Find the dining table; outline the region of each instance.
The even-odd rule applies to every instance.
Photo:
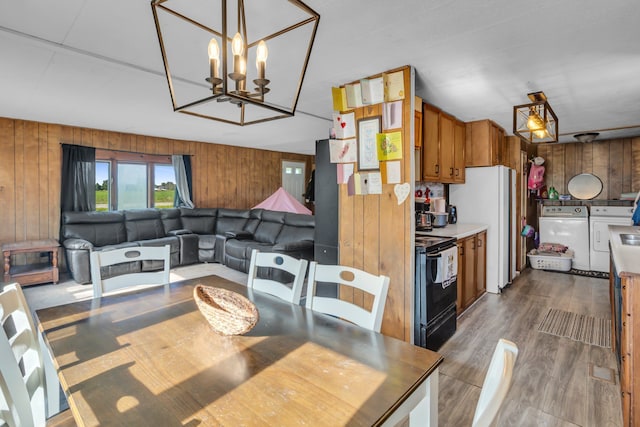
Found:
[[[52,365],[78,426],[282,426],[297,425],[318,426],[437,425],[438,405],[438,367],[443,360],[440,354],[404,341],[354,325],[341,319],[319,313],[217,276],[211,275],[133,291],[36,310],[41,339],[51,356]],[[257,307],[259,319],[253,328],[244,334],[227,336],[216,333],[198,308],[192,293],[197,284],[225,289],[246,297]]]

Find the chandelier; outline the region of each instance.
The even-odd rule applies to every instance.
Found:
[[[152,0],[151,5],[170,94],[174,110],[189,115],[240,125],[246,125],[293,116],[295,111],[318,25],[320,16],[300,0]],[[255,67],[250,66],[250,61],[255,61]]]
[[[513,133],[530,142],[534,143],[543,142],[547,143],[552,142],[557,142],[558,138],[558,119],[554,112],[548,103],[544,93],[542,91],[527,94],[532,103],[514,106],[513,117]]]

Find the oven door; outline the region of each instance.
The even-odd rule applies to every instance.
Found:
[[[440,256],[437,254],[427,253],[427,249],[423,247],[417,246],[416,250],[415,293],[414,340],[416,344],[423,341],[425,327],[431,323],[450,307],[455,306],[457,298],[457,280],[445,285],[435,282],[437,276]]]

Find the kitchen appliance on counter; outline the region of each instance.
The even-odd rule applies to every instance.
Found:
[[[450,237],[416,236],[415,251],[415,258],[414,337],[414,344],[435,351],[456,332],[457,271],[457,252],[456,239]]]
[[[632,225],[632,218],[635,207],[629,206],[592,206],[590,211],[589,220],[589,250],[590,270],[604,272],[609,272],[610,255],[609,246],[609,225]]]
[[[515,247],[517,234],[516,227],[515,187],[516,179],[515,170],[502,166],[474,167],[465,169],[465,184],[451,184],[449,188],[449,202],[457,207],[457,223],[466,223],[487,224],[486,257],[487,265],[486,274],[486,291],[492,293],[500,293],[502,288],[510,284],[515,275],[516,255]]]

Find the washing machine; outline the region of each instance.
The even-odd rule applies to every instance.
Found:
[[[609,272],[610,255],[609,250],[609,236],[608,225],[632,225],[632,217],[634,209],[632,206],[592,206],[590,212],[589,220],[590,226],[590,261],[591,271]]]
[[[541,243],[558,243],[566,246],[574,251],[574,258],[572,264],[572,268],[582,270],[590,270],[589,237],[589,216],[587,206],[543,206],[539,220],[539,237]]]

